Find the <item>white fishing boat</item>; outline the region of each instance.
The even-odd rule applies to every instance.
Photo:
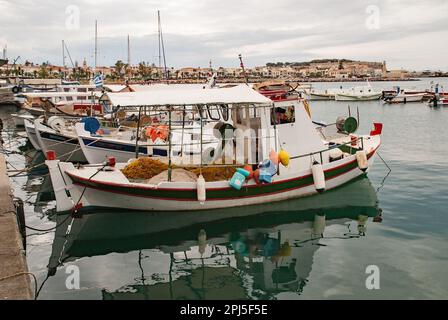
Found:
[[[388,98],[384,99],[384,102],[389,103],[403,103],[418,102],[422,102],[426,94],[424,93],[406,93],[402,91],[396,95]]]
[[[219,157],[211,161],[204,161],[204,154],[193,156],[173,156],[169,151],[167,157],[162,159],[169,169],[159,174],[166,176],[158,180],[135,181],[127,177],[122,171],[128,163],[116,163],[114,158],[103,164],[75,167],[72,163],[59,161],[54,152],[47,152],[47,164],[55,192],[57,211],[76,210],[82,207],[88,208],[103,207],[150,211],[190,211],[253,205],[313,195],[342,185],[368,172],[373,164],[376,152],[380,145],[381,124],[375,124],[375,130],[366,135],[357,135],[341,132],[333,137],[325,137],[319,133],[302,104],[293,104],[289,100],[274,106],[273,101],[243,85],[231,88],[211,90],[182,90],[177,93],[169,92],[134,93],[124,96],[113,93],[107,94],[109,100],[122,108],[135,109],[163,107],[170,115],[176,110],[183,110],[185,106],[196,107],[211,105],[226,105],[234,125],[234,141],[226,151],[226,162]],[[176,175],[174,170],[183,170],[192,166],[204,170],[211,167],[238,168],[245,166],[246,170],[238,170],[231,179],[205,180],[201,173],[193,178],[189,175]],[[245,173],[253,169],[255,179],[244,181]]]
[[[379,100],[382,95],[382,91],[378,91],[374,89],[369,84],[365,86],[356,86],[349,89],[342,89],[335,92],[335,101],[366,101]]]
[[[335,94],[333,90],[327,90],[329,89],[322,91],[318,91],[314,89],[312,89],[306,91],[309,100],[335,100]]]
[[[33,123],[36,139],[41,150],[45,153],[51,150],[56,151],[62,161],[83,162],[83,163],[87,162],[85,157],[81,149],[74,129],[73,124],[69,124],[66,120],[58,116],[51,116],[46,123],[42,117],[35,119]],[[31,125],[27,125],[27,134],[31,130]],[[28,136],[34,147],[32,134]]]
[[[130,159],[140,156],[161,157],[167,157],[169,150],[169,144],[167,140],[168,130],[168,125],[165,119],[160,118],[160,112],[154,111],[151,116],[151,113],[145,115],[148,119],[152,119],[153,123],[148,123],[138,128],[133,127],[120,126],[114,130],[100,128],[97,132],[90,132],[85,129],[85,124],[81,123],[76,123],[75,128],[81,148],[88,162],[92,164],[100,163],[108,159],[108,157],[114,157],[117,162],[126,162]],[[178,117],[173,115],[171,133],[171,155],[176,156],[184,154],[189,155],[200,154],[201,150],[197,137],[201,136],[201,124],[197,113],[187,120],[180,126],[178,125],[183,113],[175,113]],[[206,137],[203,142],[204,147],[214,150],[219,140],[213,136],[213,131],[220,120],[224,117],[223,113],[226,112],[219,107],[214,108],[207,106],[204,111],[203,124],[202,132]],[[213,119],[209,118],[212,115]],[[120,95],[127,95],[123,93]],[[138,144],[137,137],[139,138]]]

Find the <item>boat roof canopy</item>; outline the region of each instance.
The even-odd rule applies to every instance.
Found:
[[[272,101],[244,84],[230,88],[208,89],[174,90],[154,90],[141,92],[105,93],[100,100],[110,102],[112,106],[124,108],[129,107],[160,106],[202,105],[215,104],[252,104],[261,105],[272,104]]]

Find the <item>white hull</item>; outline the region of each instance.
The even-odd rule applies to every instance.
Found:
[[[35,149],[39,151],[41,150],[41,149],[36,133],[34,125],[30,120],[25,119],[24,121],[24,125],[27,136],[30,142],[34,148]]]
[[[386,102],[393,103],[401,103],[418,102],[422,102],[424,95],[425,94],[411,94],[407,95],[399,95]]]
[[[106,207],[146,211],[178,211],[180,210],[191,211],[224,208],[270,203],[284,200],[309,196],[318,194],[313,185],[301,189],[284,192],[274,196],[270,195],[241,199],[236,199],[213,201],[206,201],[203,205],[196,201],[192,201],[187,204],[183,201],[181,201],[147,198],[140,198],[133,196],[121,195],[117,196],[112,193],[90,188],[86,188],[81,200],[83,206],[102,207]],[[349,173],[338,177],[327,182],[327,190],[333,189],[350,181],[363,174],[363,172],[357,168]],[[76,192],[73,193],[75,199],[80,197],[84,187],[74,185]]]
[[[309,99],[314,101],[318,100],[325,101],[331,100],[335,100],[335,95],[333,94],[327,94],[309,93]]]
[[[36,136],[42,151],[46,153],[50,150],[56,151],[56,157],[62,161],[81,162],[86,162],[86,159],[79,145],[78,140],[76,136],[66,136],[59,133],[41,124],[39,119],[34,121]]]
[[[338,101],[366,101],[379,100],[381,96],[381,93],[369,94],[370,95],[344,94],[339,93],[335,95],[335,100]]]
[[[99,138],[94,138],[80,135],[78,131],[78,138],[79,144],[87,162],[93,164],[101,163],[107,160],[108,157],[115,157],[117,162],[126,162],[130,159],[135,158],[135,145],[131,145],[125,142],[121,143],[115,141],[112,143],[103,139]],[[139,147],[140,151],[146,150],[146,153],[140,152],[138,156],[146,156],[148,155],[146,147]],[[116,149],[110,149],[113,144]],[[124,151],[130,149],[133,151]]]
[[[258,186],[252,181],[248,182],[247,188],[258,188],[253,195],[245,196],[244,190],[240,190],[235,196],[229,195],[226,190],[233,191],[229,187],[227,181],[211,182],[206,183],[207,195],[220,193],[219,197],[209,199],[202,204],[195,198],[183,198],[176,193],[184,191],[196,194],[196,182],[162,182],[155,186],[139,183],[130,183],[117,167],[113,171],[99,172],[94,179],[89,179],[98,169],[90,167],[82,169],[77,169],[70,163],[55,161],[47,161],[57,201],[58,211],[70,210],[77,204],[82,204],[83,207],[99,207],[149,211],[193,211],[253,205],[268,203],[318,194],[313,183],[300,185],[300,181],[305,181],[311,174],[311,169],[301,171],[295,174],[289,174],[282,176],[278,176],[274,179],[272,184]],[[341,160],[323,165],[323,169],[329,173],[343,167],[348,168],[343,172],[325,180],[327,190],[338,187],[364,174],[356,165],[352,165],[357,162],[354,154]],[[281,188],[277,191],[271,189],[264,193],[263,188],[272,188],[276,186],[280,186],[294,179],[297,183],[297,187]],[[374,145],[379,146],[379,140],[374,139],[370,148],[369,170],[373,164],[375,154]],[[71,198],[67,197],[65,190],[69,191]],[[94,185],[87,185],[82,182],[94,183]],[[154,192],[160,192],[155,197]]]

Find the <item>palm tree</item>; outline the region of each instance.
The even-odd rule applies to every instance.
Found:
[[[143,79],[146,80],[151,77],[152,71],[152,67],[148,65],[144,62],[140,62],[138,66],[138,76]]]
[[[117,78],[122,78],[123,73],[126,72],[126,64],[124,64],[122,60],[118,60],[115,64],[114,69],[115,67],[115,74],[119,77]]]
[[[38,72],[39,79],[40,78],[47,78],[49,75],[49,73],[45,64],[43,64]]]

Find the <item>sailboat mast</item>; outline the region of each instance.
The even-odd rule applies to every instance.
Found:
[[[65,69],[65,49],[64,40],[62,40],[62,65]]]
[[[130,37],[128,34],[127,39],[127,63],[129,67],[131,64],[130,49]]]
[[[159,71],[162,67],[162,54],[163,56],[163,64],[164,70],[163,75],[164,73],[164,78],[167,79],[167,70],[165,52],[163,38],[160,15],[160,11],[158,9],[158,41],[159,47],[158,45],[159,53]]]
[[[95,20],[95,41],[94,58],[94,71],[96,71],[97,65],[97,20]]]
[[[161,69],[161,30],[160,15],[160,11],[158,10],[158,44],[158,61],[159,73]]]

